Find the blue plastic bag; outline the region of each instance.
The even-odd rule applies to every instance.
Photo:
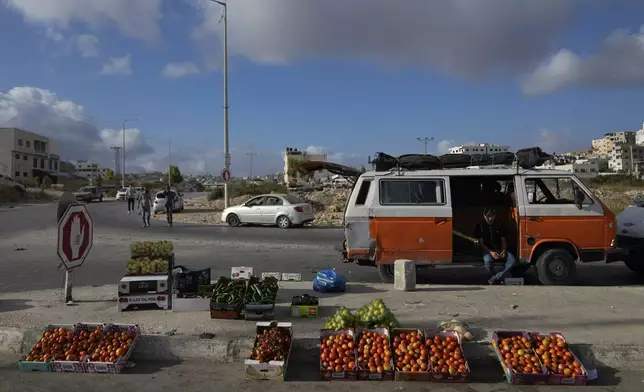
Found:
[[[314,291],[323,293],[328,292],[344,292],[346,289],[346,279],[342,276],[336,273],[334,269],[328,268],[317,273],[313,280],[313,287]]]

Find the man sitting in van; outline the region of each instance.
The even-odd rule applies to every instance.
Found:
[[[496,221],[496,211],[492,208],[486,208],[484,211],[484,219],[476,226],[475,235],[479,240],[479,244],[483,252],[483,259],[485,266],[489,272],[491,277],[488,281],[489,284],[500,284],[507,274],[512,268],[516,261],[515,257],[507,249],[508,241],[507,243],[506,232],[501,224]],[[494,262],[505,260],[505,265],[501,272],[495,273]]]

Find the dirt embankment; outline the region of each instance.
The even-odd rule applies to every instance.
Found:
[[[60,197],[62,192],[48,189],[42,190],[39,188],[28,188],[26,192],[15,187],[0,185],[0,206],[5,206],[17,204],[32,203],[44,203],[52,201]]]
[[[314,225],[319,226],[340,226],[342,222],[343,212],[346,200],[349,195],[350,189],[326,189],[321,191],[307,192],[300,192],[296,194],[312,204],[316,217]],[[175,222],[187,222],[192,223],[215,224],[221,223],[221,212],[224,206],[223,200],[209,202],[204,199],[185,200],[185,211],[174,215]],[[632,203],[633,199],[644,194],[644,190],[616,190],[609,188],[597,188],[592,191],[603,200],[607,206],[617,214]],[[251,194],[232,198],[231,205],[238,205],[251,198]],[[165,220],[165,215],[157,215],[156,219]]]

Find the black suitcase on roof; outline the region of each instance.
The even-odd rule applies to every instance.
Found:
[[[547,161],[553,157],[551,155],[544,152],[538,147],[532,147],[530,148],[521,149],[516,152],[517,165],[524,169],[531,169],[537,166],[543,165]]]
[[[411,170],[433,170],[441,168],[441,163],[439,158],[435,156],[431,155],[419,154],[407,154],[401,155],[398,159],[398,164],[401,168]]]
[[[468,154],[445,154],[440,157],[440,161],[442,168],[448,169],[453,168],[467,168],[465,167],[476,165],[474,157]]]
[[[396,167],[398,163],[396,158],[392,156],[382,152],[377,152],[375,158],[371,161],[374,165],[376,171],[388,171]]]

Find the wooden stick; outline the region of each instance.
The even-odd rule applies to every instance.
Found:
[[[458,231],[454,230],[453,229],[453,234],[469,241],[477,245],[479,244],[479,240],[473,237],[467,235]]]

